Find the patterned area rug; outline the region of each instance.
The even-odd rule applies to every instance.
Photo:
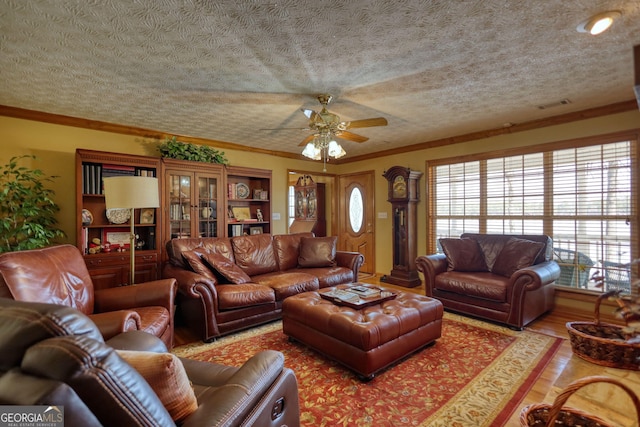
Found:
[[[282,332],[281,321],[220,339],[212,344],[196,343],[174,348],[173,352],[178,356],[240,367],[251,355],[261,350],[270,349],[281,351],[285,356],[285,365],[295,372],[299,385],[301,426],[426,426],[458,427],[500,426],[505,423],[562,343],[561,339],[528,331],[516,332],[506,328],[445,312],[443,324],[443,335],[435,344],[420,351],[380,373],[370,382],[363,383],[349,370],[298,343],[291,343]]]

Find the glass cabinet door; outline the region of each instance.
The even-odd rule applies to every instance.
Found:
[[[198,222],[197,220],[199,237],[219,237],[218,224],[218,190],[219,180],[217,177],[205,176],[197,176],[198,190]]]
[[[169,182],[169,225],[171,238],[183,238],[192,237],[191,199],[192,193],[192,174],[169,173],[167,177]]]

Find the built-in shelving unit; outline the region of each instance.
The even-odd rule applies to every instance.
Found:
[[[272,194],[271,182],[272,178],[272,170],[228,166],[226,172],[227,194],[227,203],[226,226],[227,236],[232,236],[248,234],[270,233],[271,207],[270,198]]]
[[[110,176],[127,175],[136,175],[157,177],[160,170],[160,158],[102,152],[78,149],[76,153],[76,218],[77,230],[76,245],[81,250],[96,289],[125,285],[129,280],[130,259],[129,252],[130,220],[128,212],[110,213],[108,219],[103,191],[103,178]],[[162,220],[162,215],[159,209],[135,209],[134,221],[135,233],[139,236],[136,251],[136,283],[158,279],[158,266],[160,239],[158,227]]]
[[[166,261],[165,243],[173,238],[206,237],[221,237],[257,233],[271,233],[271,170],[240,167],[228,167],[216,164],[77,149],[76,154],[76,188],[77,246],[82,252],[96,289],[126,285],[129,281],[130,258],[129,243],[131,219],[118,220],[112,211],[109,219],[106,212],[102,181],[104,177],[119,175],[153,176],[159,178],[160,208],[136,209],[133,220],[138,242],[135,254],[136,283],[158,279],[161,263]],[[128,212],[118,212],[127,217]]]
[[[165,219],[163,227],[163,242],[176,238],[201,237],[217,237],[224,236],[224,194],[223,189],[224,177],[224,169],[222,165],[197,162],[166,159],[162,159],[163,179],[162,205]]]

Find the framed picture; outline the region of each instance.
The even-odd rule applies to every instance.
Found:
[[[268,200],[268,191],[266,190],[261,190],[259,199],[260,198],[262,200]]]
[[[129,228],[111,228],[109,229],[104,229],[103,235],[103,239],[102,244],[109,242],[113,248],[113,246],[122,246],[128,248],[130,244],[130,238],[131,234]]]
[[[253,199],[257,199],[257,200],[261,199],[261,192],[264,190],[260,189],[254,189],[253,192]]]
[[[236,220],[241,221],[246,220],[251,218],[250,214],[250,210],[249,207],[232,207],[232,211],[233,215]]]
[[[254,226],[256,227],[250,227],[249,230],[249,234],[252,235],[262,234],[263,232],[263,228],[259,226]]]
[[[140,224],[154,224],[155,210],[154,208],[142,208],[140,214]]]

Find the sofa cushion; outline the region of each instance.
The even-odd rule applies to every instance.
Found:
[[[251,235],[234,237],[231,241],[236,264],[250,276],[276,271],[278,268],[272,242],[272,236],[269,234],[259,234],[257,235]]]
[[[226,310],[252,306],[263,304],[275,303],[275,295],[273,290],[269,287],[264,285],[253,283],[246,283],[244,284],[232,285],[228,284],[224,285],[218,285],[216,288],[218,292],[218,305],[221,310]]]
[[[276,301],[281,301],[290,296],[309,291],[315,291],[319,289],[319,281],[315,276],[302,272],[305,270],[294,270],[296,269],[285,272],[270,273],[263,275],[255,276],[251,279],[257,283],[272,288],[275,294]]]
[[[186,251],[182,252],[182,256],[188,265],[194,272],[211,279],[216,279],[211,269],[205,265],[201,257],[204,252],[200,250],[194,249],[195,250]]]
[[[232,261],[234,261],[231,243],[229,238],[219,238],[208,237],[204,238],[173,238],[166,243],[166,250],[171,264],[184,269],[189,269],[185,259],[182,255],[184,251],[196,250],[201,253],[217,253],[223,255]]]
[[[509,278],[517,270],[533,265],[536,259],[545,246],[543,243],[512,237],[506,243],[497,256],[494,264],[492,268],[492,273],[504,276]]]
[[[308,268],[300,269],[300,271],[317,277],[320,288],[332,287],[341,284],[346,284],[355,282],[357,279],[350,268],[338,266],[326,267]]]
[[[488,270],[484,256],[479,244],[475,239],[463,238],[459,239],[453,238],[440,238],[440,244],[446,256],[448,265],[448,271],[474,272],[484,272]]]
[[[309,232],[305,233],[297,233],[285,235],[273,235],[273,244],[280,271],[290,270],[297,267],[301,240],[302,237],[314,237],[313,233]]]
[[[301,238],[300,249],[300,253],[298,259],[298,265],[301,267],[330,267],[335,265],[337,238],[336,236],[332,236],[328,237],[305,237]]]
[[[509,279],[489,272],[455,272],[451,271],[440,274],[435,278],[434,287],[439,290],[455,293],[470,298],[476,298],[503,303],[507,301]]]
[[[226,282],[236,284],[241,284],[251,282],[251,278],[240,268],[234,263],[222,255],[213,253],[206,253],[202,255],[202,259],[211,269],[221,277],[221,284]]]
[[[142,376],[154,391],[175,422],[179,422],[183,420],[196,410],[198,405],[194,391],[184,368],[178,357],[170,353],[158,353],[143,351],[134,351],[118,350],[117,353]]]

